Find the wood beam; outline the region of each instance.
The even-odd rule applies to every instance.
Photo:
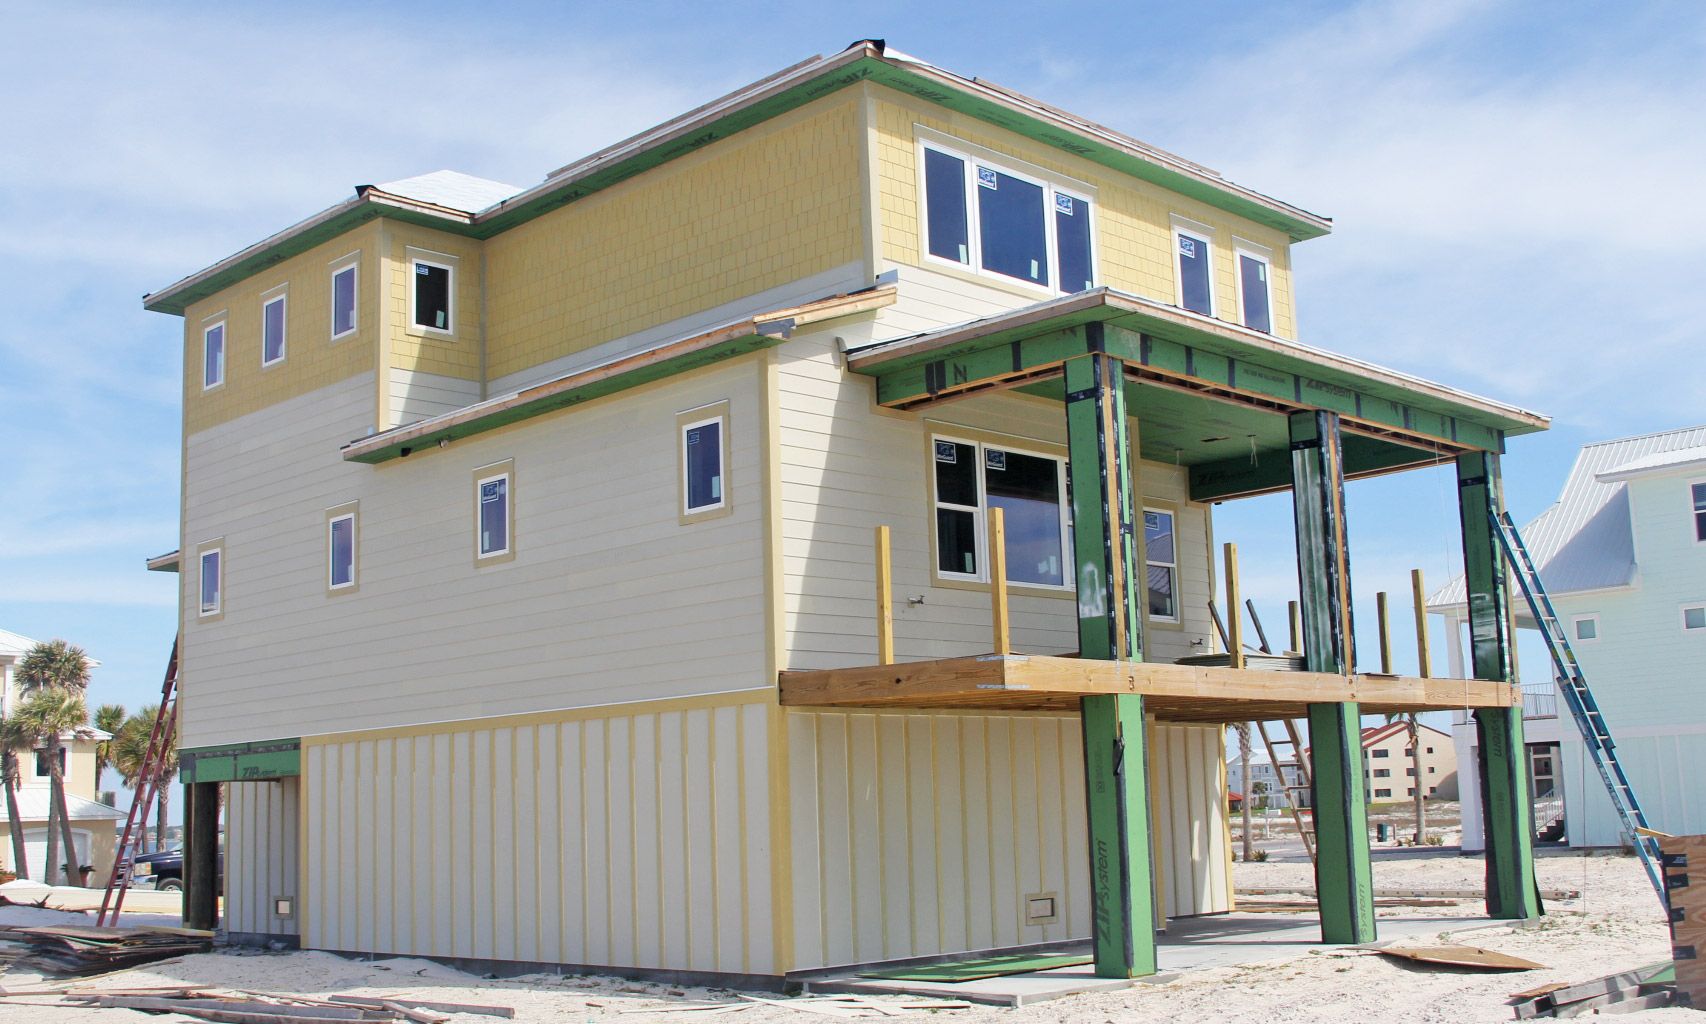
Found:
[[[875,566],[875,582],[877,609],[877,655],[879,664],[888,665],[894,662],[894,647],[892,597],[892,561],[890,528],[886,525],[876,527],[875,536],[876,559]]]
[[[212,931],[218,924],[218,860],[220,796],[220,782],[196,782],[185,785],[184,832],[184,891],[182,917],[185,927]]]

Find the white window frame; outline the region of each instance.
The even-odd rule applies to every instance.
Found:
[[[1690,512],[1689,522],[1694,535],[1694,543],[1699,546],[1706,546],[1706,538],[1701,538],[1700,523],[1702,517],[1706,517],[1706,509],[1697,508],[1694,492],[1694,487],[1706,487],[1706,478],[1697,478],[1689,481],[1687,496],[1688,507]]]
[[[474,549],[476,561],[483,562],[510,557],[514,551],[514,486],[512,469],[506,468],[499,471],[475,475],[474,490],[475,515],[474,520]],[[505,481],[504,492],[505,543],[504,548],[484,551],[482,492],[483,485],[498,479]]]
[[[203,548],[198,554],[197,600],[198,618],[212,618],[221,615],[223,610],[223,545]],[[215,563],[214,584],[214,605],[209,609],[205,601],[207,565],[210,555]]]
[[[411,254],[408,259],[407,322],[409,330],[446,337],[454,336],[456,327],[456,304],[457,268],[454,261],[445,257],[433,258],[423,255]],[[440,328],[433,325],[421,324],[414,320],[417,311],[416,290],[418,278],[418,268],[422,265],[442,269],[447,272],[446,327]]]
[[[358,585],[359,561],[359,535],[358,512],[355,508],[348,511],[335,513],[327,516],[327,590],[333,592],[338,592],[355,589]],[[335,580],[335,572],[336,566],[333,560],[335,551],[334,531],[335,525],[342,521],[348,521],[350,525],[350,577],[348,581],[340,583]]]
[[[1248,323],[1243,284],[1242,259],[1247,257],[1262,263],[1265,268],[1269,326],[1264,333],[1277,338],[1277,319],[1274,298],[1274,283],[1272,257],[1272,249],[1234,236],[1233,248],[1235,296],[1239,318],[1239,323],[1253,330],[1259,330]],[[1213,273],[1211,260],[1210,276],[1211,282],[1211,307],[1212,303],[1212,283]],[[1182,299],[1182,279],[1180,289]]]
[[[1149,621],[1171,624],[1181,623],[1182,604],[1180,590],[1180,568],[1177,560],[1180,548],[1179,541],[1179,516],[1176,510],[1157,506],[1141,506],[1142,513],[1158,513],[1170,517],[1173,523],[1174,561],[1170,563],[1157,561],[1150,558],[1147,544],[1144,545],[1144,569],[1146,574],[1150,564],[1172,568],[1173,590],[1175,614],[1171,616],[1154,615],[1148,611],[1148,590],[1146,576],[1143,585],[1143,605],[1145,618]]]
[[[261,312],[261,368],[274,366],[284,361],[288,353],[288,321],[289,315],[287,291],[282,287],[263,297]],[[266,333],[267,311],[275,302],[283,306],[280,321],[279,355],[271,360],[267,360],[267,340]]]
[[[720,411],[714,414],[690,420],[679,425],[678,432],[678,444],[680,452],[682,509],[681,514],[683,518],[699,517],[726,509],[729,502],[727,464],[728,438],[728,416],[726,412]],[[687,438],[690,431],[715,422],[719,427],[716,457],[719,486],[717,499],[712,503],[696,506],[691,505]]]
[[[328,279],[329,289],[328,299],[330,340],[337,341],[358,333],[359,327],[360,306],[359,293],[360,287],[359,254],[339,261],[332,268]],[[352,274],[352,296],[351,325],[347,330],[339,332],[337,328],[336,285],[337,278],[346,271]]]
[[[1214,228],[1176,215],[1171,218],[1171,267],[1175,284],[1175,306],[1185,310],[1183,294],[1183,278],[1180,260],[1179,242],[1181,237],[1189,237],[1206,247],[1205,259],[1208,269],[1209,311],[1197,315],[1216,317],[1219,309],[1215,285],[1214,255],[1216,247]],[[1198,311],[1186,310],[1192,314]]]
[[[986,484],[986,448],[1054,461],[1057,472],[1057,491],[1060,499],[1061,585],[1008,580],[1008,586],[1065,593],[1075,591],[1076,573],[1072,547],[1072,522],[1066,472],[1066,457],[998,439],[984,441],[958,434],[931,431],[928,445],[930,504],[929,523],[933,574],[937,579],[965,583],[986,584],[990,582],[989,572],[987,515],[989,507]],[[940,501],[936,473],[935,444],[938,440],[973,446],[974,450],[977,508]],[[974,553],[979,568],[975,574],[942,570],[937,509],[969,511],[973,515]]]
[[[1687,613],[1692,610],[1700,610],[1706,615],[1706,603],[1698,602],[1690,602],[1679,606],[1679,618],[1682,631],[1686,634],[1698,634],[1706,637],[1706,628],[1696,627],[1690,628],[1687,623]]]
[[[209,391],[224,385],[226,379],[229,355],[229,335],[226,318],[221,318],[203,325],[203,353],[201,364],[203,382],[202,391]],[[220,348],[217,379],[210,382],[207,377],[207,367],[209,339],[216,330],[218,332]]]
[[[971,274],[979,278],[1010,284],[1038,294],[1051,295],[1072,294],[1061,289],[1058,240],[1055,219],[1055,194],[1065,195],[1083,204],[1089,219],[1091,281],[1100,282],[1097,238],[1098,216],[1095,190],[1083,184],[1065,184],[1032,170],[1019,170],[1012,160],[982,153],[970,147],[961,148],[925,135],[921,128],[916,144],[917,190],[919,208],[918,247],[921,260],[928,265]],[[1042,188],[1046,259],[1051,284],[1043,285],[982,268],[981,221],[976,190],[982,187],[977,182],[976,168],[979,164]],[[928,195],[925,152],[928,148],[961,161],[964,165],[968,263],[962,263],[930,253]]]
[[[1570,617],[1570,628],[1569,641],[1571,645],[1598,643],[1600,635],[1600,618],[1598,614],[1584,614]],[[1593,622],[1594,636],[1590,638],[1583,638],[1579,636],[1577,624],[1584,621]]]

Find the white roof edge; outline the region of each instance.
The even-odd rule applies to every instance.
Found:
[[[1607,471],[1596,474],[1595,479],[1603,483],[1623,482],[1646,475],[1696,470],[1706,468],[1706,448],[1701,448],[1701,454],[1674,460],[1668,460],[1655,456],[1634,460]]]

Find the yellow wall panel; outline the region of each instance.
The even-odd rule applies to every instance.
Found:
[[[483,242],[421,226],[385,221],[385,250],[389,272],[383,287],[382,299],[389,330],[390,366],[411,371],[431,373],[468,380],[481,379],[482,312],[480,307]],[[411,254],[453,266],[452,331],[448,334],[419,329],[412,324],[409,310]]]

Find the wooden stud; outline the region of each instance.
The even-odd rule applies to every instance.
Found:
[[[1390,632],[1388,592],[1382,591],[1376,593],[1377,620],[1381,673],[1387,675],[1393,674],[1392,654]]]
[[[1253,599],[1245,598],[1244,604],[1256,633],[1258,640],[1258,648],[1263,654],[1274,654],[1263,624]]]
[[[1288,602],[1289,642],[1289,651],[1300,655],[1304,653],[1302,642],[1302,635],[1300,609],[1300,603],[1294,600]]]
[[[988,550],[994,653],[1000,655],[1011,653],[1007,580],[1004,511],[1001,507],[991,507],[988,514]]]
[[[1415,623],[1418,663],[1418,675],[1424,678],[1431,677],[1431,655],[1423,574],[1422,570],[1418,568],[1412,570],[1411,576]]]
[[[875,529],[876,568],[877,632],[878,663],[882,665],[893,664],[894,658],[891,539],[889,526],[883,524]]]
[[[1242,639],[1243,631],[1237,560],[1237,545],[1233,542],[1225,542],[1224,547],[1225,580],[1228,611],[1227,628],[1227,643],[1229,651],[1229,668],[1242,669],[1246,666]]]

